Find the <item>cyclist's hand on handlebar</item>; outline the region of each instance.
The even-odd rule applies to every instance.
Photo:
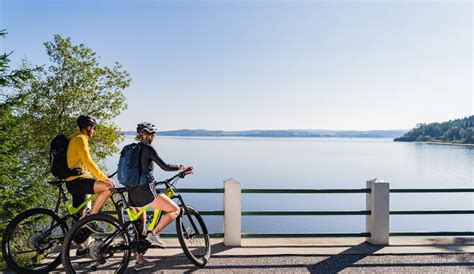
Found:
[[[116,187],[116,183],[114,182],[115,181],[110,178],[107,178],[106,181],[112,184],[114,188]]]
[[[180,172],[184,172],[186,174],[193,174],[193,168],[188,166],[183,165],[179,165],[179,170]]]

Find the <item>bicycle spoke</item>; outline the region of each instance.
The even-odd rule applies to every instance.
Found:
[[[199,213],[190,207],[183,208],[183,215],[179,217],[176,224],[180,243],[186,256],[195,264],[199,266],[204,266],[207,262],[210,256],[209,236],[203,220]]]
[[[63,263],[67,272],[78,272],[107,271],[111,270],[115,271],[119,268],[123,267],[125,261],[127,265],[131,251],[128,242],[128,238],[126,232],[116,220],[110,216],[102,214],[97,214],[86,217],[73,226],[64,243],[64,249],[62,252]],[[75,247],[80,246],[83,248],[87,248],[85,252],[81,254]]]
[[[27,215],[19,221],[8,236],[7,242],[9,253],[8,255],[10,259],[14,263],[13,268],[17,267],[23,271],[41,269],[48,266],[59,258],[59,252],[64,233],[60,223],[53,218],[54,213],[43,209],[39,209],[32,212],[30,216]]]

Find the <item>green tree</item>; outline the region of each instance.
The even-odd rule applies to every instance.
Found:
[[[8,58],[11,53],[0,55],[0,213],[0,230],[1,234],[9,221],[20,212],[33,207],[48,207],[51,202],[51,187],[45,183],[50,175],[49,166],[49,145],[52,138],[59,133],[72,134],[76,127],[76,119],[81,114],[89,114],[95,116],[100,123],[91,142],[92,154],[99,163],[114,152],[118,151],[117,144],[122,138],[117,127],[111,120],[126,108],[123,90],[128,87],[131,81],[129,74],[117,63],[111,68],[100,65],[94,51],[82,44],[73,45],[70,39],[55,35],[53,40],[44,44],[51,63],[47,68],[34,66],[24,61],[20,69],[10,71]],[[0,269],[5,269],[5,262],[0,258]],[[5,32],[0,30],[0,36],[5,37]]]
[[[459,143],[474,144],[474,139],[472,133],[472,126],[470,126],[474,124],[474,116],[470,116],[462,119],[457,119],[441,123],[421,124],[417,124],[417,126],[402,136],[393,140],[396,141],[406,141],[410,142],[415,141],[435,141]]]
[[[9,57],[13,52],[7,53],[0,54],[0,217],[0,234],[1,236],[8,223],[15,215],[33,205],[37,202],[35,191],[30,188],[35,183],[31,179],[29,166],[24,165],[21,156],[22,152],[28,147],[28,142],[22,137],[23,125],[21,119],[15,113],[15,109],[24,106],[26,96],[11,94],[11,91],[14,87],[32,78],[33,69],[22,69],[10,70],[10,62]],[[5,268],[5,263],[0,256],[0,270]],[[0,30],[0,37],[5,38],[7,34],[5,30]]]
[[[33,69],[24,69],[10,70],[9,61],[10,63],[9,57],[13,52],[8,53],[4,53],[0,54],[0,88],[2,91],[1,95],[5,97],[5,89],[13,86],[14,85],[31,78]],[[7,34],[6,30],[0,30],[0,38],[5,38]]]
[[[28,103],[25,108],[19,110],[23,120],[28,126],[29,132],[25,135],[33,137],[29,161],[39,168],[38,173],[44,176],[49,174],[48,165],[49,143],[54,136],[61,133],[71,135],[76,128],[76,119],[81,114],[93,115],[100,122],[95,134],[91,141],[91,151],[96,160],[100,162],[113,153],[118,151],[116,144],[123,138],[120,134],[118,128],[111,120],[120,114],[126,106],[123,90],[127,88],[131,81],[129,74],[116,62],[112,68],[100,65],[95,52],[83,44],[74,45],[70,39],[55,35],[53,40],[44,44],[51,63],[48,68],[37,72],[34,78],[18,88],[20,94],[28,95]],[[24,63],[25,68],[31,66]]]
[[[464,143],[469,144],[474,144],[474,127],[470,127],[466,129],[465,137],[464,142]]]

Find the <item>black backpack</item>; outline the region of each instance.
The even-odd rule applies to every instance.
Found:
[[[69,144],[69,140],[64,134],[60,134],[53,138],[51,142],[50,151],[50,161],[51,171],[54,177],[60,179],[64,179],[71,176],[80,175],[84,172],[79,168],[69,169],[67,163],[67,149]]]

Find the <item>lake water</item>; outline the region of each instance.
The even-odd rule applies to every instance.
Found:
[[[344,189],[365,188],[367,180],[378,178],[388,181],[391,188],[474,188],[474,148],[469,147],[395,142],[389,139],[343,138],[260,138],[157,137],[153,144],[164,161],[171,164],[184,164],[194,166],[195,174],[179,182],[178,187],[189,188],[222,188],[224,179],[233,178],[240,182],[242,188],[281,188]],[[365,215],[351,216],[279,216],[275,217],[247,216],[242,218],[242,233],[316,233],[365,232]],[[365,194],[242,194],[242,210],[365,210]],[[390,195],[390,210],[474,210],[474,193],[445,193],[395,194]],[[474,231],[474,215],[415,215],[411,216],[390,216],[390,232],[411,231]],[[199,210],[222,210],[223,194],[206,194],[184,193],[185,201]],[[222,233],[222,216],[205,216],[210,232]],[[174,174],[155,167],[156,179],[164,179]],[[106,160],[109,170],[116,170],[119,154]],[[133,138],[127,137],[121,146],[133,142]]]

